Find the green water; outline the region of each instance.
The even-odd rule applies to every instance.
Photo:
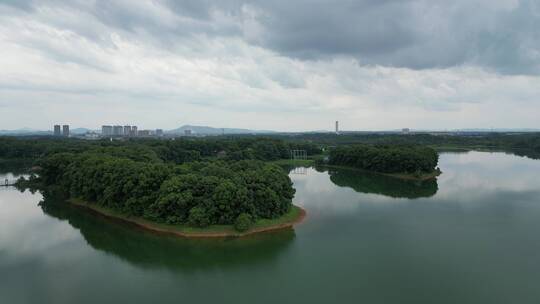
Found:
[[[40,193],[20,192],[13,188],[0,188],[0,303],[328,303],[540,303],[540,289],[536,286],[540,280],[540,161],[502,153],[471,152],[442,154],[440,164],[443,173],[436,182],[407,182],[375,175],[341,170],[309,169],[296,168],[290,175],[297,191],[294,201],[309,212],[306,221],[292,230],[260,235],[244,239],[206,240],[188,240],[156,235],[67,206],[53,197],[43,197]]]

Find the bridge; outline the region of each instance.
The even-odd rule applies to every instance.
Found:
[[[6,178],[6,180],[5,178],[1,184],[0,182],[0,187],[5,187],[14,186],[17,180],[13,179],[10,179]]]

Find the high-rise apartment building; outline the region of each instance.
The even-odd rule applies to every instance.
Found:
[[[54,136],[61,136],[61,126],[59,125],[54,125]]]
[[[62,128],[62,136],[67,137],[69,137],[70,133],[69,125],[63,125]]]
[[[122,136],[123,134],[123,126],[115,125],[117,126],[113,126],[113,134],[111,135],[116,136]]]
[[[150,130],[139,130],[137,136],[142,137],[147,137],[151,135],[151,134]]]
[[[123,127],[123,135],[126,136],[130,136],[131,134],[131,126],[127,125]]]
[[[113,127],[109,125],[103,125],[102,128],[102,136],[107,137],[112,136],[113,134]]]

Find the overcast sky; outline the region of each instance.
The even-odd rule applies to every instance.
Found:
[[[235,1],[65,0],[0,0],[0,129],[30,128],[49,129],[56,123],[68,123],[75,127],[95,128],[105,124],[136,124],[141,128],[175,128],[184,124],[189,124],[287,131],[332,129],[336,119],[345,130],[380,130],[407,127],[416,129],[489,128],[540,128],[540,0],[385,0],[325,1],[319,0]]]

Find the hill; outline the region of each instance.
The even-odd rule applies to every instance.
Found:
[[[191,130],[192,134],[205,135],[212,135],[233,134],[264,134],[275,133],[275,131],[263,130],[255,130],[236,128],[217,128],[206,126],[185,125],[175,129],[166,131],[167,134],[172,134],[183,135],[186,130]]]

